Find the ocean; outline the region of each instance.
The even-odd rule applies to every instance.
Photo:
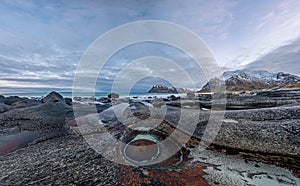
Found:
[[[142,98],[151,97],[158,97],[162,98],[167,97],[173,95],[177,96],[181,96],[184,94],[178,94],[160,93],[148,93],[136,92],[130,94],[129,97],[144,97]],[[1,94],[6,97],[11,96],[15,96],[33,98],[41,98],[46,96],[50,92],[44,93],[46,92],[42,92],[38,93],[9,93]],[[105,93],[101,92],[101,93],[98,92],[97,94],[96,92],[94,98],[107,97],[110,92]],[[72,92],[59,92],[59,91],[57,92],[63,96],[63,97],[67,97],[72,98]],[[81,92],[80,97],[90,97],[88,93],[82,93]],[[128,97],[128,95],[122,94],[121,92],[120,97]]]

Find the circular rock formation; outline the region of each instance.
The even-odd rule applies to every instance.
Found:
[[[139,162],[146,161],[154,159],[158,155],[159,151],[158,147],[156,146],[156,142],[145,138],[146,139],[140,139],[132,140],[131,142],[126,145],[124,152],[125,157],[129,158],[130,160]]]

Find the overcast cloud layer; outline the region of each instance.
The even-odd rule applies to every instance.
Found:
[[[79,0],[65,1],[61,0],[45,1],[26,1],[4,0],[0,2],[0,65],[0,93],[11,92],[23,92],[57,90],[66,91],[71,89],[75,70],[83,53],[92,42],[104,33],[117,26],[134,21],[145,20],[161,20],[173,22],[188,28],[197,34],[210,47],[220,66],[224,69],[235,69],[247,67],[263,68],[275,71],[282,71],[300,74],[298,66],[299,62],[300,12],[300,0],[272,0],[258,1],[246,0],[242,1],[226,0],[221,1],[173,0],[148,1],[136,0],[107,0],[83,1]],[[122,52],[115,55],[100,75],[98,83],[102,90],[106,90],[122,67],[137,57],[143,57],[151,55],[156,55],[176,60],[178,64],[182,63],[192,73],[199,78],[198,83],[199,88],[206,81],[202,74],[201,69],[195,69],[192,60],[175,49],[149,43]]]

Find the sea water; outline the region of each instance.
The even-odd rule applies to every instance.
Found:
[[[120,98],[130,97],[138,100],[145,100],[157,98],[167,98],[173,95],[177,97],[181,97],[187,95],[185,94],[180,94],[160,93],[149,93],[133,92],[135,93],[131,93],[128,95],[120,93]],[[48,92],[41,92],[37,93],[9,93],[1,94],[6,97],[11,96],[15,96],[33,98],[42,98],[46,96],[50,93]],[[96,92],[93,97],[98,98],[103,97],[107,97],[110,93],[111,92]],[[72,92],[57,92],[60,94],[64,97],[68,97],[71,98],[73,97]],[[90,95],[92,94],[88,93],[80,93],[80,97],[91,97]]]

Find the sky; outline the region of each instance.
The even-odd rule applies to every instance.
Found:
[[[24,1],[16,0],[1,0],[0,5],[0,93],[17,92],[50,91],[48,90],[68,91],[72,89],[74,74],[82,56],[89,46],[99,37],[110,30],[118,26],[135,21],[150,20],[168,21],[183,26],[195,33],[207,44],[222,70],[228,70],[248,68],[266,69],[273,72],[281,70],[299,75],[300,41],[300,0],[266,0],[262,1],[244,0],[224,0],[220,1],[214,0],[207,1],[197,0],[109,0],[54,0],[50,1],[44,0],[28,0]],[[156,43],[145,43],[129,47],[115,54],[101,72],[99,76],[97,85],[99,90],[107,90],[120,70],[133,60],[142,57],[155,55],[179,61],[176,64],[185,63],[181,65],[192,74],[198,88],[207,81],[200,69],[194,68],[192,60],[181,52],[168,46],[162,46]],[[140,84],[159,83],[159,79],[144,80]]]

